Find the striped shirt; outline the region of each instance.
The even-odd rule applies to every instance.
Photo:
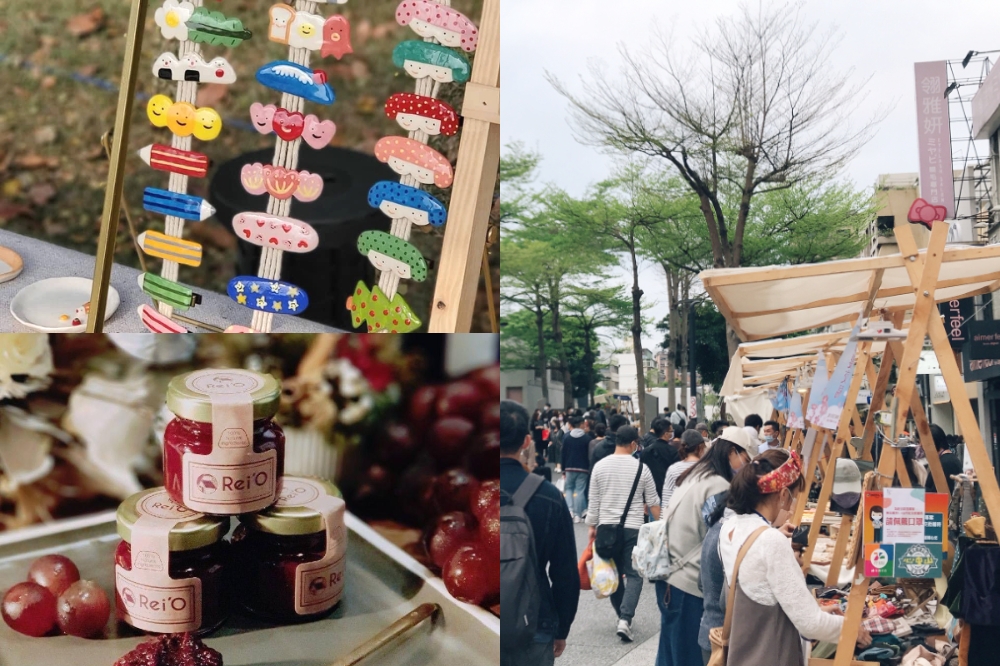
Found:
[[[668,506],[676,486],[677,479],[686,471],[696,464],[698,461],[680,461],[670,466],[665,477],[661,501],[661,517]]]
[[[621,519],[640,463],[634,457],[623,455],[610,455],[600,460],[592,470],[591,474],[587,520],[587,525],[617,525]],[[657,506],[660,502],[652,474],[647,466],[643,465],[641,475],[625,525],[628,529],[639,529],[644,521],[644,505]]]

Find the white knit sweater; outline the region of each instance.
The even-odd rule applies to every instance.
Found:
[[[769,529],[760,535],[747,553],[741,565],[738,584],[743,591],[752,601],[765,606],[779,604],[801,635],[807,639],[838,642],[844,618],[823,612],[807,588],[803,574],[792,550],[790,540],[776,529]],[[743,515],[734,514],[724,519],[720,537],[720,552],[727,581],[731,584],[733,571],[740,548],[755,530],[768,523],[756,513]]]

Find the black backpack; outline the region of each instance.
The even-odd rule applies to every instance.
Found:
[[[517,650],[531,644],[535,637],[540,610],[541,592],[539,588],[537,560],[532,526],[524,510],[525,506],[543,482],[542,476],[529,474],[513,495],[511,502],[500,508],[501,543],[500,551],[501,605],[501,650]]]

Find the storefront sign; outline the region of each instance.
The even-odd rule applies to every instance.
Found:
[[[964,323],[973,318],[974,299],[970,298],[954,300],[939,304],[939,310],[943,317],[943,321],[952,349],[960,349],[968,338],[967,327],[963,327]]]
[[[918,137],[920,165],[920,196],[932,205],[944,206],[947,210],[947,220],[955,219],[954,187],[954,175],[951,151],[950,115],[948,101],[944,94],[948,84],[947,65],[945,61],[915,63]]]
[[[936,578],[941,576],[947,530],[948,495],[943,493],[926,493],[922,490],[899,488],[880,491],[866,491],[864,497],[863,529],[864,547],[864,574],[869,577]]]
[[[1000,360],[1000,320],[987,320],[985,321],[970,321],[967,327],[969,331],[969,342],[968,349],[970,360]]]

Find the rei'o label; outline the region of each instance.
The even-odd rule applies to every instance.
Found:
[[[326,537],[326,551],[323,558],[317,561],[300,564],[296,567],[295,580],[295,612],[300,615],[310,615],[326,611],[338,603],[343,592],[346,564],[347,534],[344,522],[345,504],[342,499],[329,495],[323,486],[308,479],[283,477],[278,490],[278,506],[306,506],[316,511],[322,516]]]
[[[129,571],[116,565],[116,589],[119,597],[118,610],[120,616],[129,624],[138,629],[161,633],[172,633],[194,631],[201,627],[201,580],[197,578],[174,580],[164,573],[154,579],[137,571]]]
[[[182,457],[184,483],[182,492],[185,506],[209,514],[233,515],[261,510],[274,503],[277,486],[277,454],[274,449],[259,453],[253,449],[253,404],[252,393],[265,385],[258,374],[243,370],[207,369],[189,374],[184,384],[191,390],[207,395],[212,403],[212,451],[205,456],[185,451]]]

